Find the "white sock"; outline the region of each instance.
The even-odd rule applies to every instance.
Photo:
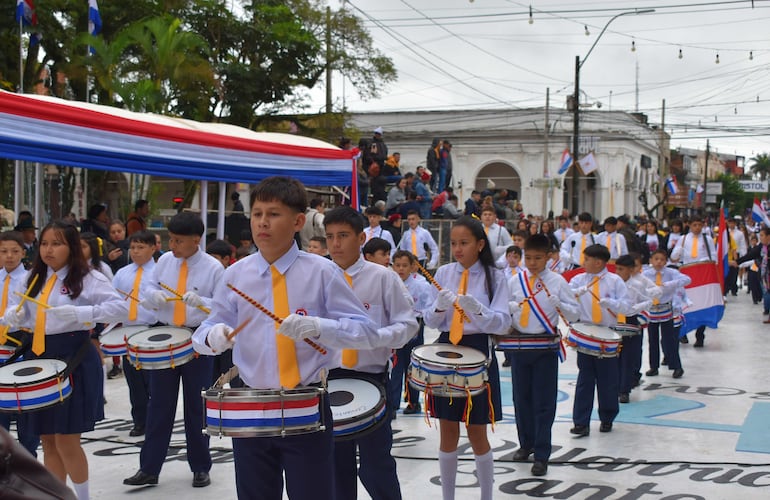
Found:
[[[493,496],[494,468],[493,454],[491,450],[482,455],[474,455],[476,466],[476,471],[477,479],[480,485],[481,493],[480,500],[491,500]]]
[[[457,451],[445,452],[439,450],[439,461],[442,495],[443,500],[454,500],[455,496],[455,487],[457,470],[458,458]]]
[[[104,362],[102,365],[103,367],[103,394],[105,399],[106,399],[107,385],[107,373],[108,371],[107,366]]]
[[[87,479],[84,483],[72,483],[75,492],[78,500],[89,500],[89,483]]]

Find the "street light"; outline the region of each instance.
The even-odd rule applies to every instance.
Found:
[[[635,9],[636,10],[622,12],[610,18],[603,28],[586,54],[581,62],[580,57],[576,55],[575,64],[575,82],[574,93],[572,97],[573,115],[573,144],[572,155],[573,159],[572,184],[572,199],[571,206],[573,215],[577,215],[578,197],[578,159],[579,135],[579,115],[580,109],[579,100],[580,90],[579,81],[580,69],[595,47],[611,23],[619,17],[627,15],[636,15],[656,12],[655,9],[645,9],[641,10]]]

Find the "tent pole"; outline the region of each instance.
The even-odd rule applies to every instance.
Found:
[[[217,223],[217,228],[216,235],[217,239],[224,239],[225,221],[226,199],[226,182],[218,182],[219,192],[218,202]]]
[[[43,165],[37,161],[35,164],[35,181],[33,205],[34,220],[37,225],[41,227],[45,224],[42,219],[43,211],[42,203],[43,171]]]
[[[23,174],[24,162],[21,160],[15,160],[14,187],[14,214],[17,220],[12,221],[14,225],[18,222],[18,215],[22,207],[23,189],[22,191],[23,183]]]
[[[207,243],[207,234],[208,226],[207,228],[208,192],[208,181],[204,180],[200,182],[200,210],[204,228],[204,233],[200,243],[201,247],[201,250],[205,252],[206,247]]]

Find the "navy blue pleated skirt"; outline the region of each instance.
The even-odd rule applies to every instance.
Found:
[[[61,434],[78,434],[94,430],[96,422],[104,419],[103,372],[100,356],[91,341],[88,330],[46,336],[45,352],[37,358],[51,358],[69,362],[84,342],[88,342],[88,350],[82,361],[70,376],[72,391],[71,396],[62,403],[56,404],[47,408],[31,412],[25,414],[33,432],[40,435]]]

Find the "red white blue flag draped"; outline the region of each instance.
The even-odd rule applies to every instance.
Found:
[[[18,0],[15,16],[16,23],[23,22],[23,24],[29,26],[37,24],[37,17],[34,4],[32,0]]]
[[[200,180],[255,183],[274,174],[294,177],[311,186],[331,185],[348,186],[355,175],[353,160],[354,151],[345,151],[319,140],[287,134],[256,132],[232,125],[203,123],[154,114],[130,112],[118,108],[65,100],[44,96],[21,95],[0,91],[0,156],[11,159],[105,170]]]

